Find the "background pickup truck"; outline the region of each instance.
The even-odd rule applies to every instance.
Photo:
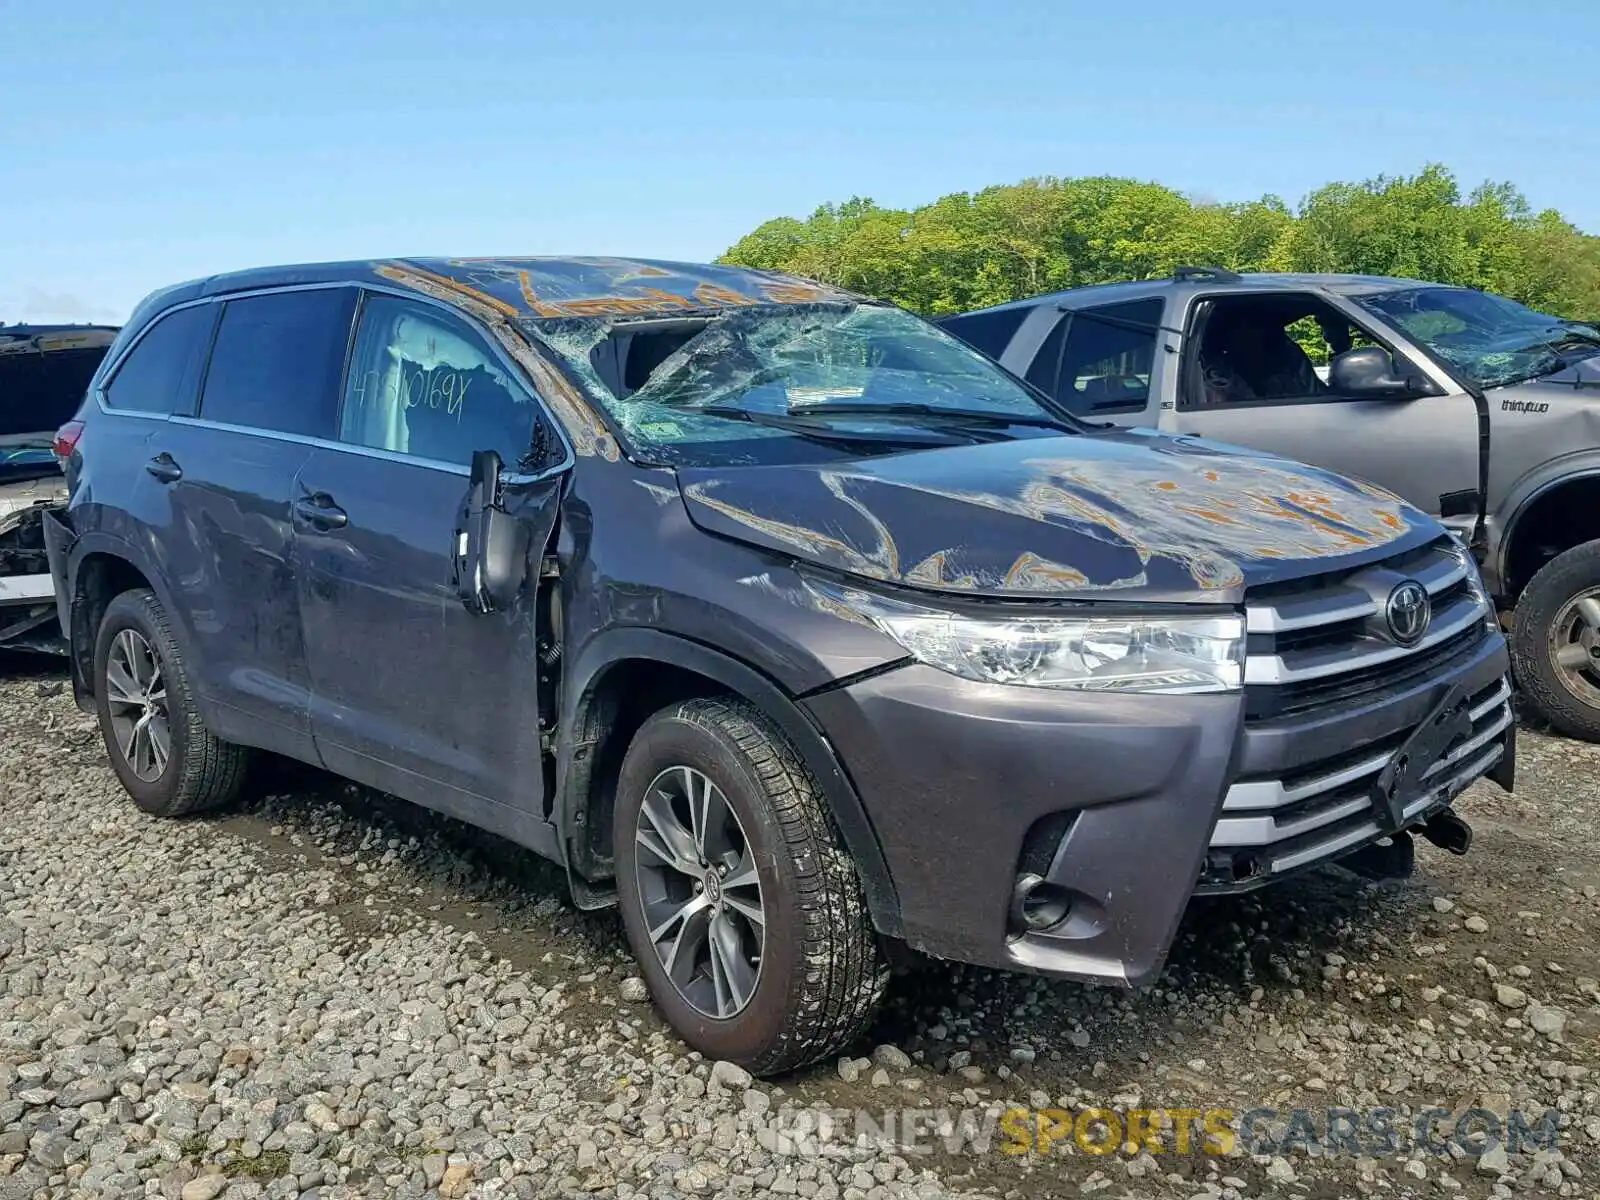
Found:
[[[942,319],[943,325],[1089,422],[1148,426],[1258,448],[1379,483],[1442,520],[1475,548],[1490,588],[1511,618],[1514,667],[1526,698],[1563,732],[1600,741],[1600,328],[1532,311],[1502,296],[1415,280],[1341,275],[1243,275],[1202,267],[1179,269],[1172,278],[1080,288]]]

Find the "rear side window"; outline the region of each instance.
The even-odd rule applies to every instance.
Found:
[[[356,292],[353,288],[328,288],[267,294],[228,301],[223,308],[201,400],[200,416],[208,420],[298,435],[331,438]]]
[[[510,375],[477,332],[436,306],[370,293],[364,304],[347,384],[338,437],[343,442],[466,467],[476,450],[495,450],[514,469],[529,453],[537,408],[533,395]]]
[[[121,362],[104,391],[108,406],[123,411],[159,414],[191,413],[207,343],[216,314],[214,305],[201,304],[169,312],[153,323]]]
[[[939,322],[948,330],[990,358],[999,359],[1022,323],[1033,310],[1025,305],[1011,308],[963,315]]]
[[[1109,412],[1143,410],[1147,404],[1163,302],[1160,297],[1075,311],[1070,316],[1054,392],[1057,400],[1075,414],[1087,416]]]

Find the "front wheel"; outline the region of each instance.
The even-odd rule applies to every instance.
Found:
[[[686,1042],[711,1058],[731,1060],[761,1075],[791,1070],[834,1053],[863,1033],[881,998],[888,974],[852,861],[840,844],[818,789],[783,735],[757,710],[733,700],[696,699],[671,706],[645,721],[627,752],[618,781],[613,827],[619,900],[628,937],[656,1003]]]
[[[1584,543],[1554,558],[1535,575],[1519,598],[1514,615],[1511,646],[1516,677],[1530,703],[1560,732],[1590,741],[1600,741],[1600,544],[1600,540]]]

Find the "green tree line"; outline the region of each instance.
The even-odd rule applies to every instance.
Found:
[[[1465,194],[1449,169],[1432,164],[1416,175],[1327,184],[1292,208],[1276,195],[1238,203],[1201,202],[1160,184],[1115,177],[1039,178],[947,195],[913,210],[887,209],[861,197],[822,206],[804,220],[788,217],[769,220],[739,240],[721,257],[723,262],[787,271],[896,302],[926,315],[952,313],[1075,286],[1166,275],[1179,265],[1216,265],[1239,271],[1347,272],[1403,276],[1486,289],[1573,319],[1600,319],[1600,237],[1584,234],[1555,210],[1534,211],[1514,185],[1488,182]]]

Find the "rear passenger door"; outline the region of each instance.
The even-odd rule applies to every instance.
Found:
[[[196,677],[217,736],[315,761],[309,721],[309,683],[296,594],[290,509],[292,482],[311,450],[311,439],[331,436],[356,293],[350,286],[277,291],[223,300],[196,412],[174,414],[151,439],[144,471],[166,492],[171,513],[159,540],[164,570],[190,636]]]
[[[555,524],[561,478],[517,479],[518,463],[528,455],[541,408],[524,380],[479,331],[451,310],[422,299],[367,291],[362,304],[335,438],[339,447],[317,447],[300,468],[293,501],[300,608],[311,670],[313,727],[320,755],[329,769],[500,831],[528,815],[542,816],[543,782],[539,742],[537,562]],[[453,551],[473,451],[499,451],[519,518],[529,527],[533,574],[508,611],[477,615],[466,610],[453,585]]]

